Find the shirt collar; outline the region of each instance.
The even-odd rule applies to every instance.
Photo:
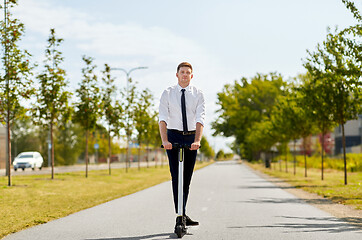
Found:
[[[183,89],[178,83],[177,85],[177,89],[179,92]],[[184,88],[186,91],[190,91],[190,84],[185,88]]]

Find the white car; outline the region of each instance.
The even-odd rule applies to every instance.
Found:
[[[15,171],[17,171],[18,168],[21,168],[24,172],[25,168],[32,168],[32,170],[35,170],[35,168],[39,168],[40,171],[42,168],[43,163],[43,159],[40,153],[38,152],[22,152],[14,159],[13,166]]]

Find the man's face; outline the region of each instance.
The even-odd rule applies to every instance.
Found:
[[[186,87],[188,86],[190,82],[193,77],[193,75],[191,69],[188,67],[181,67],[177,73],[176,72],[177,79],[178,77],[178,82],[181,87]]]

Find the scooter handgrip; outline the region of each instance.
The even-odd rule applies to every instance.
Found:
[[[172,146],[173,149],[183,148],[188,149],[192,148],[191,147],[191,145],[183,144],[174,143]],[[161,144],[161,148],[164,148],[163,144],[162,146]],[[198,147],[201,148],[201,145]]]

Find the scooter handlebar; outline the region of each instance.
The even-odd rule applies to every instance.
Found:
[[[179,148],[189,149],[191,148],[191,144],[184,144],[174,143],[173,145],[172,143],[172,148],[175,149],[181,149]],[[164,148],[163,144],[162,146],[161,144],[161,148]],[[201,148],[201,144],[200,147],[198,148]]]

